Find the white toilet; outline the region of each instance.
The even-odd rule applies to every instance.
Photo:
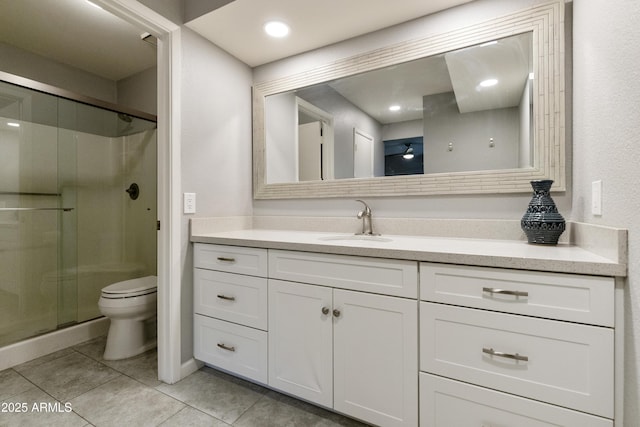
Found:
[[[115,360],[128,358],[142,353],[156,346],[156,340],[155,327],[149,324],[156,321],[157,307],[157,276],[148,276],[115,283],[103,288],[98,304],[101,314],[111,319],[104,356],[104,360]]]

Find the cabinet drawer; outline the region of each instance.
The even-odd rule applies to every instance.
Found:
[[[267,276],[267,250],[265,249],[195,243],[194,246],[194,267],[212,270],[265,277]]]
[[[194,312],[251,327],[267,330],[267,278],[262,278],[207,270],[196,268],[194,272]]]
[[[613,329],[541,319],[421,302],[420,307],[420,368],[424,371],[555,404],[613,419],[614,374]],[[509,357],[527,357],[529,360],[514,360]]]
[[[481,426],[555,427],[559,426],[604,427],[613,427],[613,420],[606,419],[527,399],[503,393],[424,373],[420,373],[420,426],[425,427]]]
[[[265,384],[267,383],[267,336],[266,332],[195,314],[194,319],[194,357],[206,363],[259,382]]]
[[[409,261],[337,255],[297,252],[277,250],[269,250],[269,269],[271,278],[347,289],[410,298],[417,298],[418,278],[416,261]]]
[[[420,299],[430,301],[562,320],[613,327],[614,323],[614,278],[554,273],[550,273],[426,263],[420,263]]]

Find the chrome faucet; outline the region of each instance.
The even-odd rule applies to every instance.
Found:
[[[364,209],[357,214],[357,218],[363,220],[362,229],[362,233],[355,233],[358,235],[379,235],[373,232],[372,225],[372,212],[369,206],[363,201],[358,199],[357,201],[364,205]]]

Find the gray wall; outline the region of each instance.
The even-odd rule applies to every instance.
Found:
[[[49,59],[26,51],[4,43],[0,43],[0,70],[9,73],[67,90],[77,94],[95,98],[112,103],[117,103],[117,84],[113,81]]]
[[[429,96],[423,97],[424,113],[424,173],[454,172],[518,168],[519,137],[519,113],[517,107],[460,113],[453,91]],[[490,147],[490,138],[493,138],[494,146]],[[449,142],[453,149],[449,152]]]
[[[117,81],[117,104],[155,115],[157,115],[157,68],[153,67],[121,80]]]
[[[636,28],[640,18],[640,1],[585,0],[574,0],[573,98],[574,102],[573,131],[574,139],[573,186],[574,190],[571,217],[579,221],[629,229],[629,267],[626,287],[625,391],[625,427],[636,427],[640,421],[639,403],[640,395],[640,224],[637,217],[640,210],[640,170],[640,146],[637,141],[640,130],[640,81],[638,71],[640,67],[640,31]],[[602,216],[591,215],[591,182],[601,179],[603,184]]]
[[[296,97],[293,91],[267,97],[265,101],[265,141],[267,149],[265,151],[266,162],[268,166],[266,170],[266,183],[285,183],[298,181],[297,165],[298,159],[297,140],[297,118]]]
[[[182,186],[183,192],[197,192],[197,215],[202,217],[246,215],[252,215],[252,156],[251,71],[249,67],[215,46],[184,26],[181,30],[182,54],[181,82],[182,126],[181,138]],[[185,362],[193,357],[193,259],[192,246],[189,241],[189,220],[193,215],[183,215],[181,236],[183,272],[181,285],[181,301],[182,361]]]

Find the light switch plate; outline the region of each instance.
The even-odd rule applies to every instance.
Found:
[[[183,202],[183,212],[186,214],[192,214],[196,213],[196,193],[184,193]]]
[[[600,180],[592,182],[592,214],[598,216],[602,216],[602,182],[603,181]]]

